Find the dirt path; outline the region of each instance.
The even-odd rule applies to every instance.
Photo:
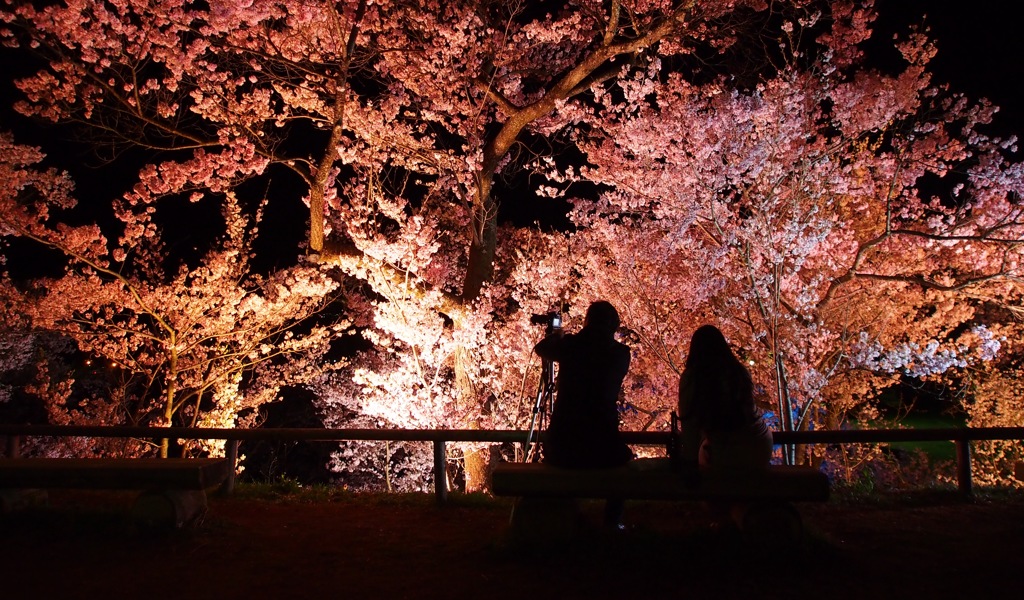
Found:
[[[624,535],[589,527],[579,540],[563,544],[510,545],[505,537],[509,504],[456,497],[452,505],[438,509],[429,497],[328,498],[317,502],[212,497],[209,516],[199,530],[154,537],[135,533],[123,518],[129,496],[54,492],[50,508],[0,521],[0,587],[5,598],[484,598],[488,600],[544,598],[919,598],[1000,597],[1024,585],[1024,494],[1001,496],[998,501],[961,502],[952,497],[875,504],[807,505],[799,507],[812,534],[798,550],[757,549],[729,531],[712,530],[699,506],[647,503],[630,505],[626,514],[633,528]],[[596,522],[600,505],[585,505],[586,516]]]

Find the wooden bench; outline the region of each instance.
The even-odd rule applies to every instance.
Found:
[[[603,499],[685,501],[705,501],[725,504],[731,507],[731,516],[741,531],[758,538],[793,538],[803,530],[798,511],[790,503],[800,501],[826,501],[831,493],[827,476],[816,468],[772,465],[763,471],[718,473],[704,469],[697,484],[689,488],[671,468],[668,459],[638,459],[625,466],[606,469],[565,469],[537,463],[502,463],[494,468],[491,483],[493,495],[518,497],[512,516],[513,535],[529,537],[553,533],[563,537],[573,534],[574,508],[564,501],[579,499]]]
[[[0,460],[0,506],[4,515],[39,497],[39,490],[54,489],[118,489],[143,491],[132,507],[132,521],[141,528],[150,529],[179,528],[195,524],[201,520],[207,509],[206,490],[219,484],[228,477],[231,467],[225,458],[194,459],[172,458],[167,459],[147,458],[132,459],[110,458],[81,459],[75,458],[15,458]]]

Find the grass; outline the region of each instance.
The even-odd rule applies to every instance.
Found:
[[[935,441],[933,442],[892,442],[889,446],[895,449],[912,450],[920,450],[926,453],[931,461],[955,460],[956,454],[955,442],[950,441]],[[912,429],[931,429],[958,428],[963,426],[963,422],[950,416],[926,414],[922,415],[915,414],[906,416],[893,423]]]
[[[867,428],[877,429],[896,428],[921,429],[939,429],[960,428],[964,426],[962,419],[947,415],[931,413],[914,413],[897,418],[882,419],[863,424]],[[918,442],[887,442],[888,446],[893,449],[911,452],[920,451],[924,452],[932,463],[956,460],[956,450],[955,443],[951,441],[920,441]]]

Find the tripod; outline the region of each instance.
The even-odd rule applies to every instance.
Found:
[[[553,360],[542,359],[542,369],[534,404],[530,424],[525,442],[524,462],[538,462],[540,457],[540,431],[544,430],[546,417],[550,414],[553,404],[555,385],[555,372]],[[533,440],[535,432],[537,433],[537,441]]]

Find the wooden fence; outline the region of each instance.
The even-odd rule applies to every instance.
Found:
[[[446,444],[450,442],[526,443],[527,432],[522,430],[400,429],[344,429],[308,428],[252,429],[171,427],[167,428],[100,426],[0,425],[0,436],[6,436],[6,456],[14,457],[20,456],[20,440],[24,437],[67,437],[220,440],[227,440],[226,455],[231,462],[237,461],[238,444],[243,441],[420,441],[433,443],[435,494],[439,503],[444,503],[447,497]],[[992,427],[982,428],[903,429],[773,432],[776,445],[797,444],[873,444],[897,442],[953,441],[956,445],[958,490],[968,496],[972,494],[971,442],[986,440],[1024,440],[1024,427]],[[625,442],[632,445],[665,446],[669,438],[668,432],[644,432],[626,431],[621,433]],[[234,485],[233,474],[225,484],[224,490],[230,492]]]

